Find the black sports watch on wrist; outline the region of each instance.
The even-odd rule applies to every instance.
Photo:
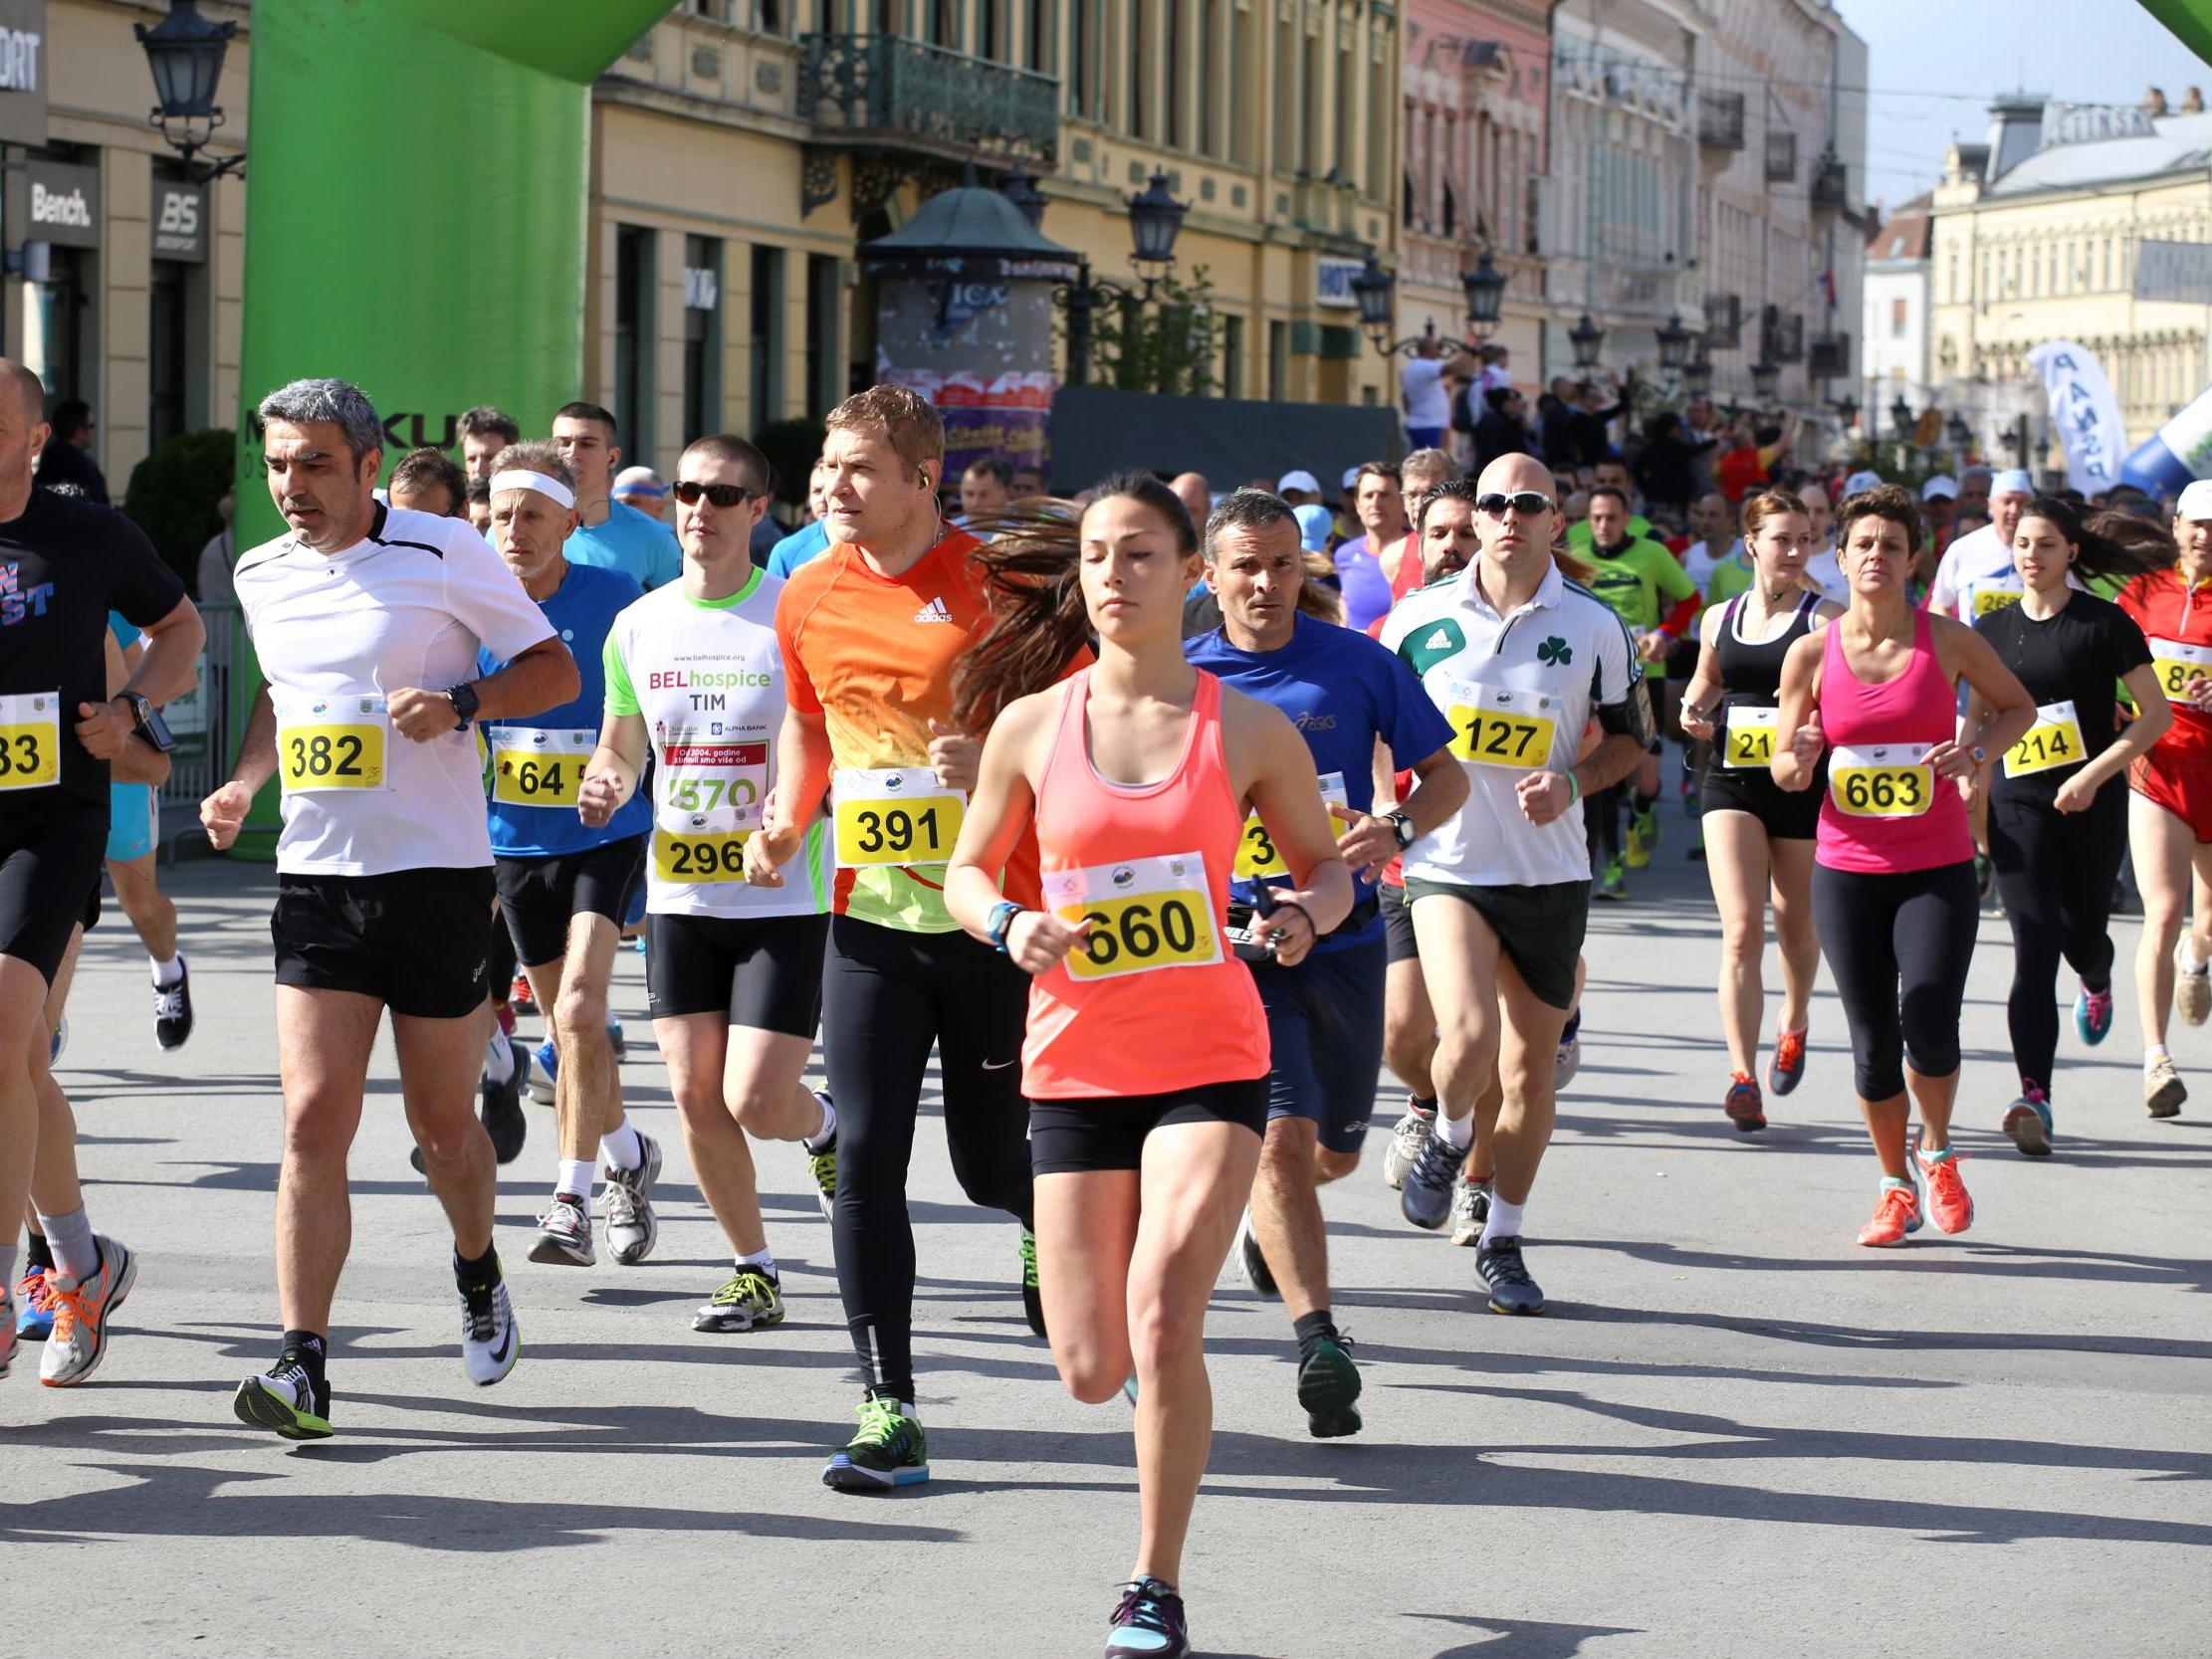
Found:
[[[135,732],[160,752],[169,753],[175,748],[175,740],[158,712],[147,698],[141,694],[126,691],[118,694],[118,699],[130,709]]]
[[[458,719],[458,729],[466,730],[480,708],[479,699],[472,684],[465,683],[451,688],[445,693]]]
[[[1407,811],[1400,809],[1387,814],[1387,820],[1393,827],[1397,844],[1401,850],[1407,849],[1420,834]]]

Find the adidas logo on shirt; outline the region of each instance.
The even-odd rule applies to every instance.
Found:
[[[915,614],[913,621],[917,623],[951,623],[953,619],[943,597],[938,597],[933,599]]]
[[[1438,627],[1424,644],[1423,650],[1451,650],[1457,644],[1444,629]]]

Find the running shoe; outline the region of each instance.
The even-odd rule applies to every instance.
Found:
[[[2190,970],[2184,962],[2188,936],[2185,933],[2177,941],[2175,949],[2177,971],[2173,1004],[2187,1025],[2203,1025],[2212,1014],[2212,967]]]
[[[538,1222],[539,1234],[528,1254],[529,1261],[550,1265],[593,1266],[595,1260],[591,1222],[578,1195],[557,1192]]]
[[[637,1134],[642,1157],[637,1169],[619,1170],[610,1161],[603,1169],[603,1205],[609,1253],[618,1265],[629,1266],[642,1262],[652,1253],[658,1238],[658,1222],[651,1200],[651,1191],[663,1168],[663,1153],[655,1141],[641,1133]]]
[[[1269,1267],[1254,1228],[1251,1211],[1247,1204],[1239,1221],[1231,1251],[1232,1258],[1238,1261],[1246,1283],[1263,1299],[1280,1301],[1280,1293]]]
[[[1780,1097],[1789,1095],[1801,1081],[1805,1067],[1807,1031],[1778,1030],[1766,1080],[1768,1090]]]
[[[480,1084],[482,1122],[491,1140],[497,1163],[511,1163],[522,1151],[527,1136],[527,1121],[521,1109],[521,1099],[529,1074],[529,1055],[518,1045],[510,1045],[511,1069],[504,1081],[485,1077]]]
[[[2154,1119],[2169,1119],[2177,1116],[2188,1095],[2169,1055],[2160,1054],[2145,1065],[2144,1088],[2147,1114]]]
[[[498,1383],[513,1369],[519,1357],[519,1328],[504,1280],[496,1281],[489,1287],[457,1287],[462,1307],[462,1355],[469,1380],[483,1387]]]
[[[1467,1148],[1452,1145],[1441,1135],[1432,1134],[1427,1140],[1401,1187],[1402,1213],[1415,1225],[1433,1231],[1442,1226],[1449,1213],[1453,1190],[1459,1181],[1459,1172]]]
[[[829,1142],[818,1151],[802,1147],[807,1158],[810,1176],[817,1190],[819,1207],[825,1220],[833,1219],[838,1158],[836,1135],[832,1133]],[[832,1102],[826,1091],[810,1091],[826,1110]]]
[[[1626,900],[1627,896],[1623,863],[1620,858],[1616,858],[1607,867],[1593,891],[1593,898],[1617,902]]]
[[[1456,1185],[1451,1199],[1449,1243],[1454,1246],[1465,1247],[1477,1244],[1489,1210],[1490,1192],[1486,1184],[1469,1179],[1461,1179]]]
[[[2103,991],[2092,992],[2085,983],[2079,983],[2074,1013],[2078,1035],[2085,1045],[2094,1047],[2101,1043],[2109,1031],[2113,1015],[2113,996],[2109,983]]]
[[[172,985],[164,986],[156,979],[153,984],[156,1040],[162,1050],[174,1050],[182,1047],[192,1034],[194,1019],[187,964],[180,951],[177,958],[180,978]]]
[[[1652,853],[1658,846],[1660,838],[1659,826],[1656,811],[1632,811],[1629,816],[1628,839],[1625,860],[1628,869],[1640,870],[1649,867]]]
[[[15,1288],[14,1336],[24,1342],[45,1342],[54,1326],[55,1309],[46,1285],[47,1269],[34,1266],[27,1269]]]
[[[1309,1419],[1309,1434],[1316,1438],[1339,1438],[1357,1433],[1363,1425],[1356,1403],[1362,1388],[1360,1373],[1348,1350],[1353,1345],[1351,1339],[1340,1334],[1332,1338],[1324,1338],[1300,1363],[1298,1378],[1298,1398]]]
[[[1184,1603],[1175,1589],[1158,1578],[1147,1577],[1121,1586],[1121,1602],[1109,1621],[1109,1636],[1103,1659],[1187,1659],[1192,1652],[1187,1631]]]
[[[1408,1109],[1395,1128],[1392,1141],[1384,1156],[1382,1167],[1386,1185],[1395,1190],[1402,1188],[1406,1174],[1418,1159],[1431,1135],[1435,1119],[1435,1111],[1425,1111],[1412,1105],[1410,1097]]]
[[[4,1378],[10,1373],[18,1346],[17,1319],[12,1295],[4,1285],[0,1285],[0,1378]]]
[[[1477,1248],[1476,1271],[1489,1289],[1488,1307],[1491,1312],[1503,1315],[1541,1315],[1546,1306],[1543,1294],[1526,1269],[1522,1256],[1520,1237],[1496,1237]]]
[[[831,1457],[822,1474],[823,1485],[842,1492],[875,1493],[924,1482],[929,1478],[925,1433],[918,1419],[901,1411],[897,1400],[870,1394],[857,1408],[860,1426],[851,1441]]]
[[[1858,1234],[1858,1244],[1870,1247],[1889,1247],[1901,1244],[1908,1234],[1920,1230],[1921,1210],[1917,1189],[1908,1182],[1894,1185],[1883,1182],[1873,1216]]]
[[[535,1001],[533,989],[526,974],[517,972],[508,1000],[508,1006],[516,1013],[523,1015],[537,1015],[540,1011]]]
[[[554,1104],[557,1069],[557,1053],[550,1038],[540,1045],[530,1056],[536,1062],[528,1084],[529,1095],[538,1104],[548,1106]]]
[[[1040,1340],[1048,1340],[1039,1285],[1035,1236],[1029,1228],[1023,1227],[1020,1232],[1017,1246],[1021,1262],[1021,1289],[1026,1322],[1033,1335]]]
[[[626,1058],[626,1042],[621,1023],[618,1019],[611,1018],[607,1021],[606,1030],[607,1038],[613,1055],[617,1062]]]
[[[69,1034],[69,1022],[65,1013],[57,1022],[50,1038],[50,1068],[58,1062],[67,1046]]]
[[[281,1359],[267,1372],[245,1378],[234,1395],[234,1413],[249,1426],[270,1429],[288,1440],[329,1439],[334,1432],[329,1419],[330,1395],[327,1383],[319,1388],[297,1360]]]
[[[717,1334],[739,1334],[779,1324],[784,1316],[778,1277],[754,1267],[739,1267],[732,1278],[693,1316],[692,1330]]]
[[[1932,1158],[1921,1153],[1915,1144],[1914,1157],[1927,1185],[1927,1215],[1940,1233],[1951,1234],[1961,1233],[1970,1227],[1974,1218],[1974,1206],[1958,1167],[1962,1155],[1954,1149]]]
[[[47,1294],[53,1305],[53,1322],[41,1359],[41,1380],[46,1386],[63,1387],[81,1383],[98,1367],[105,1355],[111,1316],[122,1306],[136,1280],[135,1256],[127,1247],[106,1236],[95,1236],[101,1265],[83,1282],[53,1270],[46,1275]]]
[[[1732,1081],[1723,1101],[1724,1113],[1739,1133],[1755,1133],[1767,1127],[1759,1085],[1749,1073],[1732,1073]]]
[[[1569,1084],[1579,1072],[1582,1054],[1578,1029],[1570,1034],[1563,1034],[1555,1050],[1553,1077],[1555,1095]]]
[[[2033,1083],[2024,1082],[2022,1095],[2009,1108],[2003,1121],[2004,1131],[2022,1154],[2032,1157],[2048,1157],[2051,1153],[2051,1134],[2055,1124],[2046,1093]]]

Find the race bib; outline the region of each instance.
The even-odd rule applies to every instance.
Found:
[[[1932,803],[1935,778],[1933,767],[1916,761],[1926,748],[1925,744],[1889,744],[1881,745],[1839,745],[1832,751],[1829,774],[1831,797],[1840,811],[1857,817],[1899,818],[1923,815]]]
[[[939,865],[949,860],[963,820],[965,795],[940,783],[931,768],[841,769],[834,773],[836,856],[841,867]]]
[[[1761,708],[1730,705],[1727,710],[1722,760],[1723,768],[1769,768],[1774,757],[1780,711],[1774,708]]]
[[[2148,640],[2158,684],[2169,702],[2187,704],[2187,685],[2195,678],[2212,678],[2212,647],[2153,637]]]
[[[2004,773],[2009,778],[2076,764],[2088,757],[2074,701],[2068,700],[2038,707],[2036,724],[2004,756]]]
[[[383,791],[389,787],[386,761],[392,728],[385,699],[375,695],[310,697],[271,691],[277,723],[279,777],[285,794],[346,790]]]
[[[1089,922],[1085,937],[1063,960],[1070,978],[1085,982],[1179,966],[1213,964],[1222,959],[1203,855],[1195,852],[1043,874],[1042,893],[1045,906],[1068,923]]]
[[[661,882],[677,884],[744,883],[743,849],[752,832],[748,830],[719,833],[675,833],[656,825],[651,835],[651,867],[653,876]]]
[[[769,780],[770,752],[769,741],[698,741],[688,738],[661,745],[656,754],[657,825],[673,834],[689,836],[759,828],[765,811]]]
[[[1972,596],[1972,614],[1976,620],[2020,603],[2023,595],[2021,590],[1977,587]]]
[[[1234,876],[1244,880],[1287,875],[1287,866],[1257,814],[1247,817],[1234,864]],[[1320,792],[1324,804],[1349,808],[1342,773],[1333,772],[1320,778]]]
[[[60,717],[61,698],[59,691],[0,696],[0,791],[39,789],[58,785],[61,737]]]
[[[574,807],[588,758],[598,744],[596,730],[499,726],[487,733],[492,762],[492,798],[497,802],[514,806]]]
[[[1548,765],[1562,700],[1553,694],[1510,690],[1458,682],[1449,688],[1453,700],[1446,713],[1454,732],[1449,751],[1464,762],[1528,771]]]

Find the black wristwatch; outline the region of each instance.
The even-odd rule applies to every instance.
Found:
[[[1408,849],[1420,833],[1414,824],[1409,813],[1402,809],[1387,814],[1387,821],[1392,825],[1397,843],[1401,850]]]
[[[466,730],[481,705],[472,684],[465,683],[451,688],[445,693],[458,719],[458,729]]]
[[[124,702],[131,712],[135,732],[160,752],[169,753],[175,748],[175,740],[158,712],[147,698],[141,694],[127,691],[118,694],[118,700]]]

